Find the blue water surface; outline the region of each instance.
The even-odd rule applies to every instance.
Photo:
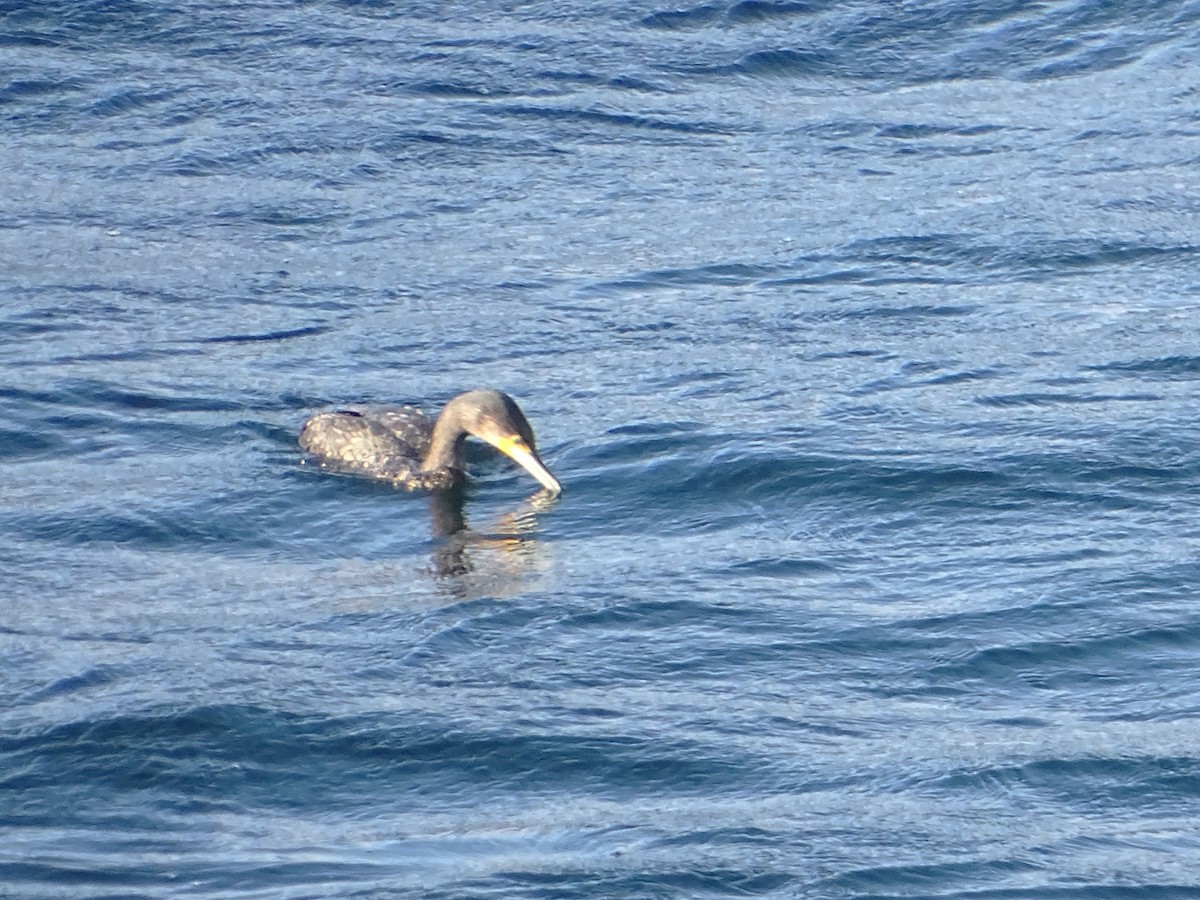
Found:
[[[1200,334],[1200,2],[783,0],[701,3],[523,2],[0,0],[0,895],[16,897],[445,898],[1200,898]],[[448,535],[428,498],[304,465],[294,437],[307,414],[359,401],[439,404],[483,384],[519,398],[566,493],[551,503],[508,461],[476,453],[463,530]]]

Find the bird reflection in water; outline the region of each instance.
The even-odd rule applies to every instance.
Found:
[[[500,583],[516,583],[526,576],[538,557],[539,543],[535,538],[538,513],[548,510],[554,504],[557,495],[541,490],[515,510],[503,514],[484,531],[477,531],[468,526],[464,511],[464,490],[434,491],[429,498],[431,529],[435,544],[433,555],[433,571],[438,577],[456,580],[455,594],[461,596],[472,592],[462,579],[467,576],[486,579],[488,585],[475,585],[485,593],[508,593]]]

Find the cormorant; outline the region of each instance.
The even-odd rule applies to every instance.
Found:
[[[561,493],[561,486],[539,458],[532,429],[517,403],[507,394],[494,390],[475,390],[453,397],[435,420],[421,410],[411,406],[343,410],[315,415],[306,421],[299,435],[299,445],[327,466],[387,481],[405,489],[448,490],[460,484],[465,474],[464,442],[469,435],[486,441],[516,461],[553,495]]]

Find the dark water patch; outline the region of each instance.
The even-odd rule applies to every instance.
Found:
[[[1163,358],[1142,359],[1083,366],[1086,370],[1151,380],[1184,381],[1193,380],[1200,375],[1200,357],[1190,356],[1172,356]]]
[[[761,77],[779,77],[790,78],[800,76],[810,77],[838,75],[841,68],[841,57],[829,50],[805,49],[758,50],[741,58],[731,65],[714,69],[700,70],[706,74],[715,75],[734,74]]]
[[[892,124],[879,127],[876,131],[877,136],[905,140],[923,140],[931,137],[954,136],[973,137],[1006,130],[1006,126],[994,125],[974,125],[970,126],[915,124]]]
[[[478,48],[503,49],[513,47],[522,51],[536,49],[539,45],[538,40],[530,40],[531,34],[526,32],[517,38],[511,35],[495,36],[478,34],[465,37],[439,37],[426,40],[420,45],[424,48],[434,48],[457,49],[477,47]],[[453,57],[437,54],[430,54],[426,56],[419,56],[419,60],[429,59],[440,62]]]
[[[174,412],[225,412],[245,409],[243,404],[211,397],[193,396],[166,391],[137,390],[94,379],[65,379],[53,389],[31,390],[9,386],[0,386],[0,398],[21,401],[25,404],[47,407],[74,407],[85,412],[69,414],[73,416],[84,416],[84,420],[70,419],[83,427],[106,422],[97,416],[102,412],[136,412],[151,411]]]
[[[1184,625],[1146,627],[1123,634],[1102,634],[1086,638],[1062,638],[1041,641],[1035,640],[981,649],[963,660],[934,666],[929,672],[931,678],[958,682],[985,681],[1006,682],[1021,681],[1043,689],[1085,691],[1113,691],[1112,678],[1128,679],[1136,673],[1150,671],[1162,667],[1173,669],[1175,664],[1170,658],[1193,652],[1200,643],[1200,628],[1192,622]]]
[[[740,394],[746,377],[740,373],[713,371],[704,370],[679,372],[660,378],[648,380],[647,385],[651,390],[667,392],[682,397],[726,397]]]
[[[61,402],[74,403],[86,406],[94,406],[111,410],[179,412],[209,412],[236,411],[243,408],[241,404],[211,397],[192,396],[123,389],[97,382],[76,382],[63,390]]]
[[[68,496],[41,506],[12,506],[0,513],[0,530],[24,541],[75,548],[117,546],[142,552],[186,551],[190,547],[223,548],[230,560],[250,556],[278,545],[283,534],[302,545],[309,528],[319,537],[321,526],[311,515],[296,515],[294,498],[288,498],[281,483],[277,492],[266,484],[237,491],[197,492],[190,484],[197,479],[195,459],[179,462],[180,433],[172,432],[163,440],[176,450],[175,457],[130,452],[127,440],[110,450],[110,444],[98,442],[70,450],[73,456],[109,451],[93,468],[92,478],[120,488],[119,498],[104,506],[73,504]],[[372,529],[371,520],[360,515],[343,521],[341,536],[364,541],[388,539]],[[204,440],[205,430],[191,437],[201,455],[216,445],[227,457],[234,440],[224,444]],[[294,466],[299,451],[280,454],[280,465]],[[127,460],[120,469],[112,469],[110,458]],[[315,551],[311,544],[299,552],[310,557]],[[209,462],[209,466],[220,473],[220,466]],[[368,481],[366,487],[379,487]]]
[[[700,423],[660,421],[621,425],[608,429],[604,434],[614,439],[587,444],[578,451],[585,462],[593,464],[612,462],[633,462],[647,457],[668,455],[695,446],[697,442],[710,449],[719,445],[721,437],[705,432]]]
[[[848,350],[826,351],[815,354],[811,358],[815,361],[868,358],[881,359],[889,358],[887,354],[881,351],[862,348]]]
[[[140,548],[164,550],[216,544],[233,546],[244,545],[251,536],[244,519],[234,516],[217,517],[212,514],[160,509],[158,502],[142,503],[141,509],[127,508],[119,512],[98,512],[88,509],[75,508],[57,512],[11,513],[0,517],[0,527],[9,534],[20,535],[23,539],[76,546],[99,545],[121,545]]]
[[[0,429],[0,458],[9,462],[25,459],[36,459],[55,454],[66,445],[63,439],[56,434],[33,431],[21,431],[9,429]]]
[[[606,597],[607,602],[567,613],[560,618],[559,624],[574,631],[602,631],[617,626],[622,630],[656,632],[669,636],[678,636],[691,625],[701,622],[720,628],[747,629],[757,620],[758,612],[745,607],[720,602],[720,598],[707,598],[701,595],[683,594],[666,598],[624,597]]]
[[[612,330],[618,334],[627,335],[654,334],[676,330],[680,328],[679,323],[667,320],[639,323],[633,324],[623,324],[613,323]]]
[[[970,235],[947,234],[926,234],[875,238],[852,242],[841,251],[844,258],[859,261],[878,261],[913,264],[948,265],[959,263],[965,258],[975,261],[980,255],[976,243]],[[821,257],[813,257],[814,261]]]
[[[672,94],[677,93],[677,89],[668,84],[637,77],[621,75],[609,79],[605,82],[607,86],[622,90],[641,93]]]
[[[1140,723],[1159,722],[1179,722],[1200,719],[1200,705],[1179,705],[1175,698],[1169,694],[1158,700],[1158,707],[1129,710],[1122,710],[1110,713],[1102,718],[1108,721],[1117,722],[1136,722]]]
[[[656,534],[701,534],[735,528],[756,515],[751,509],[757,505],[766,514],[793,521],[799,509],[814,509],[831,503],[849,509],[868,508],[878,515],[906,510],[958,517],[968,510],[996,512],[1026,508],[1052,500],[1065,504],[1125,508],[1135,501],[1098,491],[1065,490],[1061,496],[1047,498],[1033,494],[1029,480],[1021,473],[1002,467],[888,461],[856,457],[853,453],[838,457],[784,447],[769,451],[730,447],[703,452],[694,448],[665,453],[652,461],[613,463],[576,473],[571,480],[572,493],[585,501],[610,492],[612,483],[629,486],[621,495],[608,501],[624,528],[651,521]],[[589,525],[577,524],[581,534],[595,527],[606,533],[614,527],[613,521],[597,520]]]
[[[1012,474],[997,468],[947,464],[908,465],[861,460],[835,460],[829,457],[818,468],[819,475],[806,490],[829,491],[861,498],[886,499],[891,502],[914,501],[922,505],[937,502],[939,497],[967,506],[1000,502],[1014,487]]]
[[[601,455],[587,450],[583,455],[592,460],[592,469],[578,474],[572,479],[573,489],[583,494],[607,490],[615,482],[632,486],[619,501],[630,504],[627,513],[638,516],[671,514],[672,518],[682,517],[689,506],[706,505],[712,510],[715,502],[735,500],[742,503],[777,493],[779,486],[787,482],[791,491],[798,491],[820,479],[825,472],[808,459],[744,458],[719,450],[728,439],[698,436],[690,442],[669,438],[649,442],[637,441],[613,448]]]
[[[877,122],[840,117],[833,120],[799,124],[790,133],[818,141],[840,150],[846,150],[845,142],[850,139],[877,134],[886,126]],[[893,174],[885,172],[877,172],[874,174]]]
[[[338,151],[335,143],[327,139],[300,143],[283,140],[237,149],[187,149],[180,153],[121,169],[125,176],[144,173],[194,177],[208,177],[222,175],[244,177],[247,172],[259,168],[270,170],[274,178],[313,179],[317,162]],[[225,217],[260,219],[269,224],[282,218],[285,222],[297,216],[296,211],[280,211],[268,205],[224,213]],[[323,224],[338,218],[322,211],[330,206],[340,211],[340,206],[330,202],[316,203],[310,200],[305,205],[318,207],[320,211],[299,213],[301,222]],[[361,151],[360,141],[354,149]]]
[[[897,685],[890,680],[886,683],[877,682],[877,676],[889,672],[897,678],[918,674],[932,661],[952,655],[960,644],[952,635],[913,634],[901,624],[894,626],[862,626],[824,635],[814,633],[812,628],[777,622],[764,629],[764,639],[739,649],[757,663],[802,662],[814,671],[837,671],[860,682],[867,692],[894,691]],[[731,646],[717,646],[712,652],[733,657]],[[846,724],[847,733],[857,733]]]
[[[409,715],[340,720],[218,704],[159,715],[131,715],[57,726],[47,731],[0,738],[0,752],[9,762],[0,784],[10,798],[16,790],[24,794],[26,814],[48,821],[68,821],[72,814],[55,800],[56,791],[101,803],[108,792],[151,791],[163,800],[226,801],[233,797],[259,808],[309,808],[317,795],[326,806],[372,803],[384,785],[401,807],[419,802],[419,785],[455,784],[460,794],[468,785],[482,790],[603,790],[617,797],[652,786],[681,795],[727,790],[754,774],[761,761],[728,755],[721,759],[690,741],[491,730],[427,716]]]
[[[181,154],[162,161],[157,161],[152,164],[155,170],[161,174],[189,177],[205,177],[219,175],[230,167],[228,161],[223,162],[219,156],[199,151],[187,151]]]
[[[699,829],[675,836],[664,837],[651,841],[651,845],[664,847],[685,846],[696,844],[707,845],[719,845],[728,844],[740,846],[769,846],[774,843],[776,836],[773,832],[751,825],[738,828]]]
[[[1006,564],[1025,569],[1036,567],[1066,571],[1070,565],[1090,561],[1099,561],[1110,557],[1111,552],[1100,546],[1085,546],[1065,551],[1026,551],[1006,556],[1002,559]]]
[[[748,575],[788,579],[832,572],[837,568],[824,560],[808,558],[792,558],[776,556],[744,560],[725,566],[720,570],[723,574]]]
[[[963,788],[981,789],[991,785],[998,785],[1010,790],[1048,794],[1075,807],[1104,809],[1109,803],[1134,804],[1141,807],[1170,809],[1200,796],[1200,760],[1190,757],[1159,757],[1136,756],[1120,759],[1093,757],[1036,760],[1017,766],[996,767],[973,772],[957,773],[934,780],[928,786],[953,792]]]
[[[644,27],[660,29],[696,29],[704,27],[720,20],[726,8],[724,4],[705,4],[688,9],[684,9],[654,12],[642,18],[640,22]]]
[[[364,161],[356,163],[345,170],[343,174],[326,176],[315,182],[320,188],[335,188],[381,181],[389,177],[392,173],[389,166]],[[406,211],[400,211],[383,216],[355,217],[349,227],[356,228],[370,228],[379,227],[391,222],[401,222],[416,217],[414,213]]]
[[[53,35],[34,31],[18,27],[18,21],[6,11],[0,8],[0,12],[6,16],[4,31],[0,31],[0,47],[16,47],[45,48],[56,47],[59,43]],[[19,4],[26,7],[31,4]]]
[[[505,603],[498,606],[493,602],[480,600],[457,606],[455,620],[423,638],[405,657],[405,663],[426,664],[434,660],[502,644],[511,634],[536,628],[544,624],[547,614],[544,608],[518,603]]]
[[[123,351],[88,353],[65,355],[55,358],[54,363],[65,365],[76,363],[109,362],[121,363],[128,362],[144,362],[173,360],[182,357],[197,357],[203,355],[203,351],[183,348],[159,350],[143,349]]]
[[[740,0],[732,3],[704,4],[690,8],[654,12],[641,18],[640,23],[645,28],[668,30],[690,30],[716,24],[725,26],[764,23],[780,20],[786,21],[799,17],[805,17],[829,7],[829,3],[799,2],[792,0]]]
[[[143,32],[170,19],[170,15],[154,5],[134,0],[81,0],[66,7],[57,4],[11,3],[11,9],[0,9],[10,19],[9,24],[34,31],[57,44],[85,36],[93,38],[102,33]]]
[[[1190,264],[1199,252],[1196,246],[1188,244],[1162,245],[1103,240],[1089,241],[1075,240],[1040,239],[1025,248],[1024,257],[1013,261],[1022,264],[1025,269],[1068,274],[1075,270],[1086,270],[1147,263]],[[1002,253],[998,261],[1003,264],[1009,262]]]
[[[294,427],[273,425],[256,418],[214,423],[194,413],[242,411],[253,415],[314,409],[319,404],[310,398],[283,397],[267,398],[248,396],[213,406],[201,399],[138,395],[137,403],[127,403],[123,394],[111,405],[105,401],[114,399],[93,391],[39,392],[0,389],[0,398],[18,399],[8,410],[12,426],[0,435],[0,455],[9,454],[11,459],[56,457],[63,460],[64,474],[70,470],[66,459],[102,455],[105,463],[121,457],[142,456],[156,465],[161,461],[155,454],[166,454],[181,459],[188,450],[206,453],[244,445],[249,437],[292,448]],[[94,475],[110,483],[114,473],[97,471]]]
[[[662,528],[695,526],[688,511],[709,510],[711,526],[728,526],[718,510],[730,511],[747,504],[760,504],[768,510],[834,501],[840,504],[869,504],[874,511],[912,509],[959,515],[966,510],[996,511],[1044,508],[1050,502],[1068,507],[1122,510],[1152,508],[1153,496],[1194,479],[1194,464],[1157,465],[1120,459],[1084,458],[1052,454],[993,457],[975,462],[869,457],[851,449],[839,457],[804,449],[801,444],[756,436],[714,435],[700,431],[640,438],[575,450],[567,456],[576,472],[572,489],[587,497],[618,483],[630,486],[628,492],[614,500],[632,517],[656,516]]]
[[[616,280],[593,283],[586,286],[582,292],[587,295],[604,295],[652,289],[673,289],[684,287],[719,285],[724,286],[741,286],[755,283],[778,273],[778,268],[738,263],[720,263],[694,267],[646,272]]]
[[[374,861],[354,862],[343,860],[318,860],[299,862],[237,862],[190,867],[184,876],[188,879],[189,892],[211,891],[228,896],[257,893],[264,882],[280,887],[293,886],[289,892],[301,897],[335,896],[360,897],[400,897],[404,892],[395,890],[398,874],[389,867]]]
[[[90,632],[66,633],[61,635],[61,640],[85,643],[93,643],[97,642],[124,645],[151,645],[156,638],[149,634],[139,634],[104,632]]]
[[[735,133],[729,126],[712,122],[693,122],[673,120],[654,116],[565,107],[518,105],[503,103],[480,110],[485,114],[515,118],[582,126],[590,130],[597,126],[606,135],[614,131],[654,134],[688,135],[702,137],[726,137]]]
[[[1197,248],[1189,244],[1164,245],[1100,239],[1065,239],[1039,234],[1015,235],[1012,248],[971,241],[956,248],[964,257],[993,269],[1007,269],[1015,273],[1052,272],[1057,276],[1068,274],[1075,270],[1088,270],[1147,263],[1184,263],[1196,256]]]
[[[788,0],[741,0],[729,5],[725,11],[724,22],[732,24],[767,22],[776,19],[789,19],[799,16],[805,16],[829,7],[829,3],[795,2]]]
[[[203,344],[212,343],[252,343],[282,341],[300,337],[314,336],[326,333],[330,330],[327,326],[310,326],[306,327],[255,334],[241,334],[225,335],[198,339],[194,342]]]
[[[375,177],[394,175],[393,167],[418,163],[424,167],[436,169],[440,165],[474,166],[482,158],[505,160],[516,158],[557,158],[574,152],[561,147],[550,135],[507,132],[485,128],[478,130],[453,129],[444,128],[401,129],[370,137],[365,143],[366,148],[387,161],[389,168],[370,167],[365,174]],[[420,205],[427,212],[473,211],[479,202],[447,202],[443,200],[424,200]],[[403,220],[395,214],[372,220],[382,222]],[[333,184],[339,176],[326,176]]]
[[[802,255],[767,283],[812,285],[843,284],[972,284],[1056,280],[1133,266],[1193,266],[1197,250],[1190,244],[1165,245],[1104,240],[1068,240],[1041,234],[1013,234],[1003,243],[997,243],[988,236],[964,234],[888,237],[856,242],[829,252]]]
[[[87,83],[78,78],[69,78],[57,81],[43,80],[13,80],[0,89],[0,108],[11,104],[22,103],[34,98],[55,97],[84,90],[88,87]]]
[[[1163,211],[1175,211],[1188,214],[1200,213],[1200,198],[1172,194],[1143,197],[1119,197],[1103,201],[1099,206],[1105,210],[1155,213]],[[1123,133],[1096,136],[1107,140],[1126,139],[1128,136]],[[1082,135],[1077,139],[1091,139]]]
[[[121,681],[132,673],[128,666],[102,665],[90,668],[85,671],[60,678],[22,699],[21,703],[36,703],[64,696],[74,695]]]
[[[595,86],[607,84],[608,80],[600,74],[578,70],[549,69],[537,72],[537,78],[550,82],[557,82],[569,85]]]
[[[1176,39],[1181,21],[1195,21],[1197,14],[1145,8],[1133,11],[1121,4],[1034,8],[1019,0],[998,4],[934,3],[918,8],[897,6],[844,13],[838,8],[815,4],[706,4],[686,10],[657,12],[640,20],[645,28],[742,34],[752,28],[772,27],[766,35],[752,35],[756,43],[773,42],[777,45],[740,55],[736,62],[702,62],[680,67],[696,74],[719,77],[731,75],[819,77],[877,82],[884,86],[1001,77],[1035,81],[1105,71],[1137,61],[1155,49]],[[729,56],[728,43],[721,44],[724,53],[709,50],[708,57]]]
[[[1027,393],[981,396],[974,401],[984,406],[1001,407],[1014,407],[1041,406],[1063,404],[1101,404],[1115,402],[1154,402],[1166,399],[1161,395],[1142,393],[1120,394],[1091,394],[1059,392],[1055,393]]]
[[[247,172],[260,168],[269,172],[273,179],[310,181],[327,174],[326,159],[347,151],[338,146],[338,138],[311,139],[296,144],[291,137],[232,151],[190,150],[155,162],[156,173],[195,176],[225,175],[244,177]],[[335,200],[296,200],[290,207],[280,207],[269,204],[259,204],[222,210],[215,214],[216,221],[245,221],[276,224],[324,225],[339,222],[348,215],[343,205]],[[361,152],[363,143],[357,141],[354,150]]]
[[[182,90],[154,90],[124,89],[94,102],[90,108],[91,114],[103,118],[127,115],[136,110],[155,107],[163,103],[174,99],[184,93]],[[159,142],[157,146],[165,146],[164,142]],[[104,149],[116,149],[110,145]]]
[[[989,380],[1002,377],[1009,374],[1006,370],[998,369],[984,369],[986,370],[964,371],[947,373],[935,376],[929,379],[928,383],[935,386],[954,385],[958,384]]]
[[[763,284],[774,286],[810,286],[815,287],[845,285],[862,285],[871,287],[908,286],[950,286],[968,283],[966,278],[951,275],[914,272],[902,274],[885,273],[874,269],[850,267],[833,269],[816,274],[796,275],[769,279]]]
[[[919,896],[934,896],[942,898],[991,898],[1005,896],[1003,891],[979,891],[976,887],[996,880],[1045,871],[1041,863],[1012,859],[974,859],[969,861],[902,865],[884,865],[854,868],[835,877],[823,880],[820,885],[833,896],[849,896],[874,900]],[[1038,896],[1053,896],[1037,891]],[[1028,896],[1017,892],[1010,896]]]
[[[427,80],[410,83],[404,86],[404,90],[414,95],[453,99],[484,99],[491,100],[514,97],[514,92],[492,84],[485,85],[435,80]]]
[[[3,325],[4,337],[9,340],[14,338],[31,337],[49,334],[69,334],[87,330],[86,326],[76,321],[65,320],[49,310],[39,309],[14,314],[5,320]]]
[[[272,226],[303,226],[326,225],[342,221],[346,216],[346,212],[339,203],[316,203],[311,201],[302,205],[298,204],[287,208],[259,204],[246,207],[220,210],[213,215],[213,220],[219,223],[260,224]]]
[[[850,246],[838,252],[806,255],[795,260],[786,271],[781,271],[764,283],[775,285],[801,285],[814,287],[845,284],[861,284],[879,286],[895,284],[933,285],[965,283],[972,277],[959,250],[950,243],[934,248],[927,245],[920,249],[912,247],[908,241],[889,242],[890,246]]]
[[[1026,716],[1014,716],[1012,717],[1002,717],[990,720],[987,724],[991,724],[1007,728],[1027,729],[1036,730],[1044,729],[1051,726],[1052,723],[1047,720]]]
[[[872,304],[868,306],[853,306],[818,312],[812,318],[827,320],[880,319],[891,319],[914,320],[934,318],[970,316],[980,310],[978,306],[907,304],[900,306],[892,306],[885,304]]]
[[[859,634],[860,641],[809,639],[779,624],[773,632],[769,629],[737,635],[737,639],[714,641],[699,635],[679,648],[678,658],[631,659],[625,664],[631,676],[651,683],[693,683],[706,680],[718,685],[736,671],[750,681],[772,677],[771,673],[789,668],[805,673],[802,690],[820,687],[846,698],[908,698],[922,700],[938,697],[960,702],[974,695],[971,684],[935,682],[923,676],[921,669],[928,657],[948,654],[954,649],[948,642],[936,646],[877,634]],[[827,744],[841,738],[865,738],[872,729],[855,723],[828,724],[801,717],[783,716],[758,721],[759,733],[789,739],[805,736],[816,743]],[[841,788],[862,780],[861,775],[845,774],[833,779]],[[739,730],[737,725],[714,724],[713,731]],[[825,673],[837,671],[837,687],[828,684]],[[604,686],[602,671],[584,676]],[[608,675],[608,684],[617,681],[615,674]],[[831,788],[830,783],[807,789]]]
[[[522,871],[515,868],[485,879],[470,879],[457,883],[453,892],[440,892],[430,895],[431,900],[476,900],[498,896],[539,898],[584,896],[607,897],[746,897],[774,895],[796,879],[791,872],[762,872],[758,866],[750,868],[702,866],[686,867],[657,865],[645,872],[609,872],[592,864],[585,867],[569,867],[564,871]]]
[[[55,413],[38,417],[22,417],[32,419],[33,426],[27,434],[31,439],[39,435],[58,434],[61,438],[66,432],[84,436],[92,432],[100,432],[110,428],[115,423],[109,416],[85,408],[78,411]],[[48,401],[47,405],[58,405],[58,397]]]
[[[1052,629],[1064,622],[1084,618],[1096,602],[1094,597],[1076,598],[1054,594],[1043,594],[1033,598],[1018,596],[1008,603],[1001,603],[991,608],[919,615],[894,626],[896,632],[930,636],[937,639],[948,638],[960,644],[962,652],[960,660],[964,661],[978,649],[962,642],[972,635],[1000,634],[1006,627],[1023,636]]]
[[[1122,484],[1140,487],[1147,490],[1154,490],[1156,482],[1170,482],[1189,481],[1197,475],[1196,465],[1140,465],[1135,463],[1114,461],[1087,460],[1082,462],[1077,471],[1077,477],[1083,483],[1103,483]]]
[[[131,888],[148,888],[174,882],[175,878],[165,874],[157,867],[131,864],[116,871],[98,860],[91,867],[81,861],[57,864],[50,862],[0,862],[0,876],[6,884],[32,893],[25,895],[32,897],[45,896],[68,897],[73,893],[87,891],[87,896],[109,898],[125,898],[137,895],[129,893]],[[50,895],[42,895],[35,886],[50,888],[54,893]],[[154,839],[147,839],[147,850],[153,852]],[[185,848],[177,844],[170,848],[179,853]]]

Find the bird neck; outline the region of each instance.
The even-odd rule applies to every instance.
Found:
[[[421,470],[427,472],[449,468],[461,470],[465,468],[465,443],[467,432],[458,421],[457,417],[447,409],[439,417],[434,426],[429,446],[421,465]]]

